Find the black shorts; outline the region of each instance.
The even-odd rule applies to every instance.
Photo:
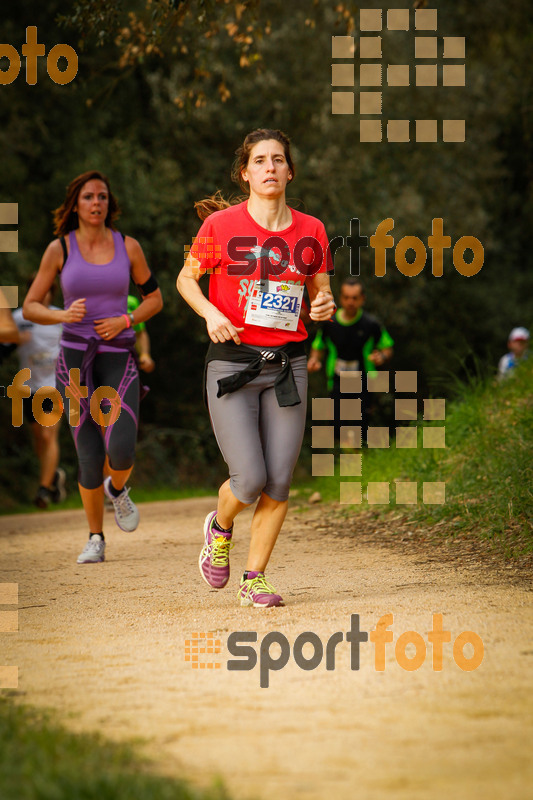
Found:
[[[26,421],[30,423],[33,423],[37,422],[33,413],[32,404],[34,393],[29,397],[23,398],[23,415]],[[50,413],[53,409],[53,401],[50,397],[43,398],[42,404],[43,412]]]

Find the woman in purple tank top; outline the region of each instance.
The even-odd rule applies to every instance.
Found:
[[[137,430],[140,387],[135,351],[135,338],[132,326],[149,319],[163,308],[161,293],[137,241],[116,231],[113,224],[120,212],[106,176],[97,171],[89,171],[75,178],[68,187],[64,202],[54,213],[56,239],[49,244],[43,256],[38,273],[27,294],[23,308],[25,318],[41,324],[63,323],[63,333],[56,371],[56,385],[69,412],[68,417],[78,456],[79,470],[78,479],[80,492],[89,527],[89,540],[77,560],[79,564],[103,562],[105,558],[105,541],[103,532],[104,494],[113,502],[115,519],[120,528],[127,531],[135,530],[139,520],[138,510],[130,498],[126,482],[133,467]],[[64,310],[47,308],[43,300],[59,274],[64,297]],[[139,287],[143,300],[133,314],[127,314],[127,296],[131,278]],[[94,419],[91,410],[91,398],[98,387],[112,388],[114,397],[93,405]],[[109,476],[103,480],[107,456]]]

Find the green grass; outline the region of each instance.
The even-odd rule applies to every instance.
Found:
[[[87,734],[77,735],[68,732],[44,712],[15,705],[10,699],[0,697],[0,797],[5,800],[227,800],[228,796],[221,786],[216,786],[210,791],[200,791],[192,788],[184,782],[154,774],[147,761],[138,756],[131,746],[107,742],[100,736]]]
[[[418,422],[418,445],[416,449],[397,449],[393,440],[388,449],[364,449],[363,454],[363,493],[369,481],[385,481],[391,484],[389,509],[400,510],[423,525],[432,526],[441,522],[443,531],[449,535],[460,532],[492,541],[508,555],[514,556],[533,553],[533,358],[525,363],[505,382],[498,384],[492,379],[472,379],[468,385],[457,386],[457,399],[446,403],[446,419],[438,422]],[[339,500],[339,477],[331,478],[314,478],[313,483],[299,487],[305,492],[319,490],[324,501]],[[396,479],[416,481],[418,485],[418,502],[416,506],[396,505]],[[428,449],[422,447],[422,426],[442,426],[446,427],[446,449]],[[422,502],[422,482],[444,481],[446,485],[446,499],[444,504],[426,504]],[[347,513],[352,514],[359,506],[349,505]],[[385,506],[372,505],[373,509],[384,510]],[[360,507],[369,508],[365,500]]]

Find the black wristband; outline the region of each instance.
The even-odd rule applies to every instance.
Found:
[[[144,296],[153,292],[158,288],[158,283],[156,279],[152,273],[151,273],[150,277],[145,283],[141,285],[137,284],[138,287],[142,295]]]

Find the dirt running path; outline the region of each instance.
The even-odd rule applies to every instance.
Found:
[[[133,534],[121,533],[107,515],[108,560],[102,565],[76,566],[75,559],[82,546],[85,524],[81,510],[0,518],[1,581],[19,583],[19,632],[0,634],[0,664],[19,665],[19,689],[26,703],[55,707],[72,730],[97,730],[116,740],[142,736],[145,750],[163,773],[183,775],[204,786],[220,775],[233,797],[284,800],[366,799],[423,800],[533,798],[532,610],[530,585],[477,559],[442,559],[432,547],[409,550],[383,546],[328,520],[324,508],[302,515],[291,511],[268,573],[287,601],[285,609],[240,609],[236,599],[237,579],[246,557],[249,514],[240,516],[236,530],[232,577],[225,591],[210,590],[199,577],[197,563],[203,518],[214,506],[211,498],[142,505],[140,528]],[[250,671],[227,671],[227,636],[234,631],[257,631],[259,643],[269,631],[281,631],[291,643],[304,631],[316,632],[324,644],[333,633],[350,629],[350,614],[360,614],[361,630],[372,631],[381,615],[394,613],[394,643],[386,645],[386,671],[374,670],[374,644],[362,644],[360,670],[350,670],[350,647],[345,641],[337,646],[336,670],[326,672],[324,660],[313,672],[300,670],[292,658],[284,669],[270,674],[270,688],[259,687],[259,666]],[[451,644],[445,645],[443,670],[433,672],[429,645],[425,663],[416,671],[406,671],[395,662],[394,647],[399,634],[413,629],[425,639],[437,611],[454,638],[464,630],[476,631],[484,641],[485,657],[477,671],[463,672],[453,660]],[[193,669],[184,657],[185,642],[195,632],[213,631],[222,643],[220,659],[221,669]],[[311,657],[311,644],[302,653]]]

